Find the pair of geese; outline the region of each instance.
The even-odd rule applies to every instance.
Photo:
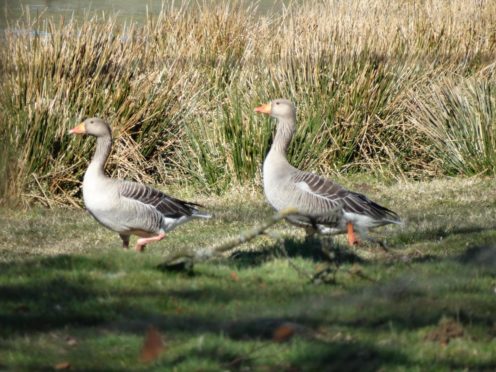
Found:
[[[287,160],[287,149],[295,132],[296,120],[296,108],[289,100],[278,99],[256,108],[256,112],[267,114],[277,119],[277,129],[273,143],[263,165],[263,181],[265,194],[270,204],[278,211],[288,208],[294,208],[299,212],[286,218],[290,223],[305,228],[309,231],[325,234],[347,233],[349,245],[358,244],[355,229],[363,239],[369,229],[392,223],[400,224],[401,220],[396,213],[372,201],[364,195],[347,190],[335,182],[312,173],[302,171],[292,166]],[[68,132],[72,134],[85,134],[97,137],[95,153],[84,176],[83,185],[83,196],[85,207],[98,222],[119,234],[122,240],[124,248],[129,248],[130,235],[138,235],[135,250],[141,252],[147,244],[162,240],[168,231],[194,218],[211,218],[210,214],[200,210],[200,204],[180,200],[142,184],[110,178],[105,173],[104,168],[112,146],[111,130],[107,123],[98,118],[89,118]]]

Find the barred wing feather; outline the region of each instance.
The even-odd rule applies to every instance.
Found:
[[[312,173],[306,172],[299,172],[295,175],[294,180],[299,189],[305,191],[309,197],[320,198],[320,203],[332,208],[336,208],[341,206],[344,212],[353,213],[360,215],[365,215],[379,221],[387,221],[395,223],[400,223],[400,218],[396,213],[372,201],[364,195],[347,190],[340,185],[330,180]]]
[[[137,201],[152,206],[164,216],[171,218],[178,218],[184,216],[192,216],[197,210],[198,204],[183,201],[169,196],[162,192],[142,184],[126,181],[120,183],[119,187],[120,195],[123,197]]]

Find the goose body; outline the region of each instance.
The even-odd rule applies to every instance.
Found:
[[[287,149],[295,131],[296,119],[296,111],[294,105],[288,100],[279,99],[256,108],[257,112],[265,113],[277,119],[277,129],[273,143],[263,165],[263,182],[265,195],[269,203],[277,210],[292,207],[299,211],[298,215],[292,216],[287,220],[291,223],[327,234],[348,233],[348,242],[355,245],[358,241],[355,236],[354,229],[358,231],[361,236],[365,237],[369,229],[392,223],[399,224],[401,220],[396,213],[374,202],[364,195],[348,190],[331,180],[316,174],[302,171],[292,166],[287,159]]]
[[[130,235],[140,236],[134,248],[138,251],[142,251],[146,244],[163,239],[166,233],[181,224],[193,218],[210,218],[209,214],[200,211],[197,204],[184,201],[171,197],[160,191],[139,183],[109,178],[104,171],[104,167],[111,150],[112,139],[110,127],[103,120],[96,118],[89,118],[69,132],[75,134],[87,134],[95,136],[97,140],[96,150],[91,162],[84,176],[83,185],[83,196],[85,207],[96,220],[109,229],[118,232],[126,249],[129,244]]]

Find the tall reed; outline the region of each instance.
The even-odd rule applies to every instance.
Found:
[[[420,132],[424,133],[431,145],[433,161],[437,162],[445,173],[453,175],[496,174],[496,81],[483,79],[467,79],[454,77],[444,79],[427,87],[419,94],[412,98],[411,107],[411,122]]]
[[[181,183],[210,192],[223,192],[238,184],[259,185],[259,169],[274,129],[270,120],[253,115],[253,107],[278,96],[292,99],[298,107],[298,129],[290,151],[290,160],[297,166],[326,173],[365,171],[384,177],[420,177],[453,172],[446,161],[445,142],[424,130],[430,125],[442,125],[437,118],[450,98],[436,99],[437,91],[460,102],[468,98],[469,105],[453,104],[465,114],[464,123],[474,123],[474,118],[493,107],[477,103],[470,88],[460,88],[459,79],[465,79],[483,95],[492,97],[496,52],[496,3],[491,1],[439,0],[358,0],[344,1],[331,0],[291,6],[268,13],[240,4],[197,5],[188,3],[167,7],[141,25],[117,23],[113,16],[55,21],[29,18],[19,21],[13,28],[29,32],[7,32],[0,58],[2,73],[0,100],[2,106],[0,136],[9,149],[1,152],[5,171],[4,195],[51,204],[77,202],[78,185],[94,144],[65,136],[67,129],[85,116],[100,115],[113,125],[116,147],[109,164],[111,174],[152,183]],[[471,174],[482,168],[494,174],[494,167],[457,166],[458,173]],[[479,153],[468,151],[460,161],[468,164]]]

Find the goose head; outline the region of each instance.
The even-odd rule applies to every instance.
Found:
[[[109,126],[106,122],[99,118],[89,118],[84,121],[69,131],[69,134],[84,134],[91,135],[97,137],[111,136],[111,131]]]
[[[268,103],[255,108],[255,112],[263,113],[280,120],[294,120],[296,114],[296,110],[294,104],[290,101],[286,99],[276,99]]]

